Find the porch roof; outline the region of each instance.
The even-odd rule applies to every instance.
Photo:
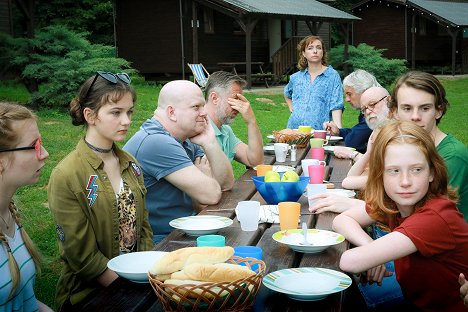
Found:
[[[450,24],[452,26],[468,27],[468,2],[448,1],[419,0],[410,0],[406,2],[410,7],[414,7],[431,14],[437,19],[443,20],[446,24]]]
[[[202,3],[210,3],[214,5],[222,6],[226,9],[235,11],[241,14],[270,15],[277,15],[280,17],[285,17],[298,19],[333,22],[350,22],[360,20],[359,18],[347,13],[315,0],[302,0],[298,1],[284,0],[204,0],[198,1]]]

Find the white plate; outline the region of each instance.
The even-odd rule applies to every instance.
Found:
[[[263,278],[263,284],[270,289],[285,294],[292,299],[303,301],[315,301],[323,299],[331,294],[342,291],[349,287],[352,283],[351,278],[345,274],[341,272],[330,269],[307,267],[295,268],[281,270],[270,273]]]
[[[339,136],[327,136],[328,140],[328,141],[333,143],[339,141],[339,140],[343,140],[343,137]]]
[[[354,191],[345,189],[327,189],[326,192],[328,194],[332,194],[345,197],[354,198],[356,194]],[[308,197],[307,192],[306,190],[303,194],[304,197]]]
[[[312,245],[302,245],[303,239],[303,233],[302,229],[289,229],[274,233],[272,236],[275,241],[285,244],[295,251],[305,253],[318,253],[323,251],[329,247],[340,243],[345,240],[344,236],[340,234],[335,232],[317,229],[308,229],[307,236],[308,241]]]
[[[121,277],[125,278],[131,281],[139,283],[149,283],[147,274],[150,269],[154,264],[154,263],[168,252],[156,251],[144,251],[142,252],[135,252],[121,255],[111,259],[107,264],[107,267],[111,270],[115,272]]]
[[[195,236],[217,233],[219,229],[224,228],[229,226],[234,222],[230,219],[225,217],[213,215],[200,215],[198,216],[191,216],[179,218],[173,220],[169,222],[169,225],[175,228],[179,229],[183,231],[188,235]]]
[[[348,149],[354,151],[355,151],[355,148],[342,146],[326,146],[328,145],[324,146],[324,150],[327,152],[334,152],[335,148],[341,148]]]

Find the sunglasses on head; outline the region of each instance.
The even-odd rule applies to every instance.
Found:
[[[37,159],[39,160],[41,158],[42,154],[42,142],[41,138],[38,138],[33,146],[21,147],[9,149],[6,149],[0,150],[0,153],[5,152],[9,152],[27,150],[35,150]]]
[[[97,71],[95,76],[87,91],[85,96],[84,98],[85,100],[88,96],[98,77],[100,77],[111,83],[116,84],[117,84],[118,79],[125,83],[127,85],[131,83],[131,78],[125,73],[116,73],[116,74],[109,72]]]

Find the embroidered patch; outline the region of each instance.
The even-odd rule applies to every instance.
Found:
[[[98,196],[97,192],[98,188],[98,185],[94,183],[96,183],[98,176],[96,175],[91,175],[89,178],[86,189],[88,190],[88,196],[87,196],[89,203],[89,207],[91,208],[96,200]]]
[[[137,175],[137,177],[141,175],[141,171],[140,167],[136,164],[137,163],[131,162],[131,165],[134,171],[135,175],[136,177]]]
[[[60,225],[56,225],[55,229],[59,240],[63,242],[65,239],[65,234],[61,226]]]

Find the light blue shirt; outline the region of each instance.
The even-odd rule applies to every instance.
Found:
[[[331,112],[334,110],[344,110],[341,79],[337,71],[332,68],[332,66],[328,66],[323,73],[317,76],[312,83],[307,69],[297,72],[290,77],[289,83],[285,86],[284,95],[292,100],[292,105],[293,111],[290,116],[288,122],[287,127],[291,129],[298,128],[299,125],[307,125],[319,130],[323,128],[323,123],[331,120]]]
[[[230,162],[232,162],[235,156],[235,146],[242,141],[236,137],[232,129],[229,125],[222,125],[220,130],[217,126],[213,121],[209,118],[211,125],[214,130],[217,140],[221,148],[226,155]]]

